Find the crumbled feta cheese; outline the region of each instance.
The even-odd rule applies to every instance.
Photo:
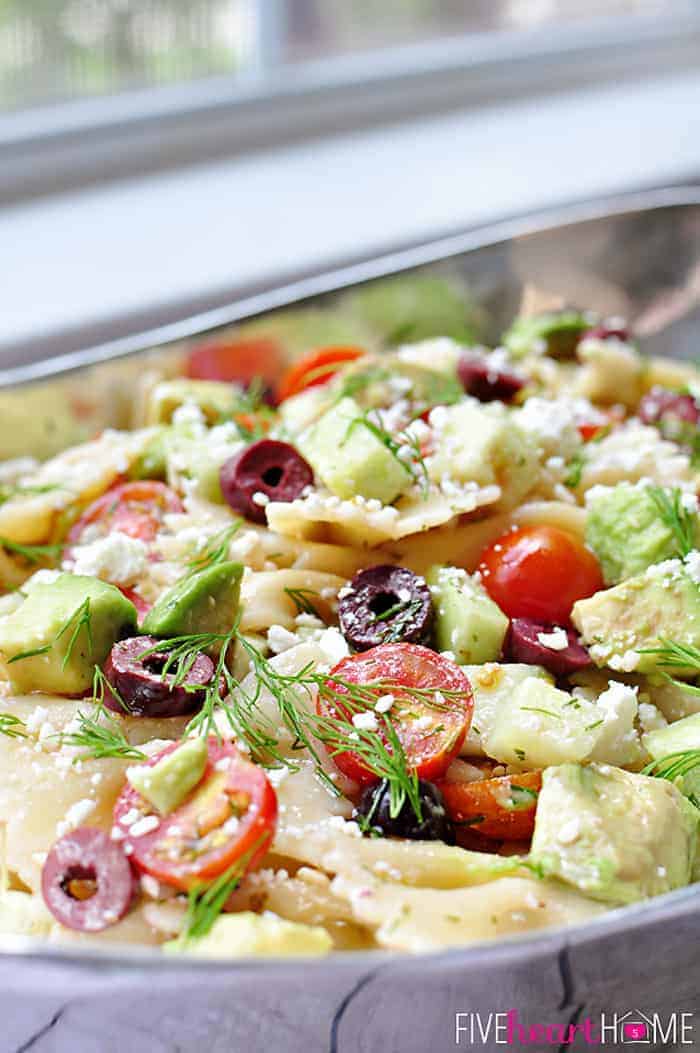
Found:
[[[175,409],[172,416],[172,424],[176,427],[185,428],[194,436],[202,436],[206,431],[206,420],[199,405],[192,401],[188,401]]]
[[[160,884],[156,878],[148,874],[143,874],[140,879],[141,888],[145,895],[152,899],[158,899],[160,896]]]
[[[270,499],[268,495],[261,491],[255,491],[253,494],[251,499],[253,503],[260,507],[264,508],[270,503]]]
[[[557,651],[561,651],[567,648],[569,644],[567,632],[562,628],[556,627],[550,632],[541,632],[537,634],[537,640],[543,646],[551,650]]]
[[[683,491],[680,496],[680,502],[682,507],[691,514],[699,512],[698,499],[695,493],[687,491]]]
[[[700,551],[694,549],[686,556],[684,561],[687,573],[691,580],[697,584],[700,584]]]
[[[352,720],[353,726],[359,730],[376,731],[379,725],[376,717],[372,712],[364,711],[353,715]]]
[[[56,826],[56,835],[59,838],[82,824],[85,820],[94,810],[96,806],[96,802],[88,798],[84,798],[71,805],[66,814],[63,820],[59,821]]]
[[[131,837],[140,837],[152,832],[157,829],[160,823],[160,819],[154,815],[147,815],[139,819],[130,826],[129,832]]]
[[[281,625],[273,624],[269,629],[267,633],[267,641],[271,651],[275,654],[280,654],[298,645],[300,641],[299,637],[295,633],[291,632]]]
[[[142,577],[148,566],[149,560],[149,551],[143,541],[129,536],[116,530],[105,537],[74,549],[74,563],[71,569],[76,574],[96,577],[118,585],[130,586],[134,584]]]
[[[382,713],[388,713],[394,703],[395,699],[393,694],[385,694],[378,698],[374,706],[375,711]]]
[[[321,634],[318,642],[320,648],[329,662],[334,665],[349,655],[349,649],[346,641],[338,629],[332,627],[324,630]]]

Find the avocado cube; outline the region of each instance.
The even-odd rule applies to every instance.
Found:
[[[192,438],[173,429],[165,442],[166,476],[169,484],[176,489],[184,490],[183,479],[191,481],[194,490],[198,496],[213,503],[224,504],[220,483],[220,470],[225,461],[236,455],[244,446],[237,428],[231,422],[213,428],[202,438]]]
[[[222,562],[185,576],[163,594],[147,614],[142,624],[142,633],[164,638],[203,633],[226,634],[231,630],[237,618],[243,568],[241,564],[230,562]]]
[[[677,552],[678,539],[653,497],[650,488],[624,482],[612,487],[597,487],[588,501],[586,525],[586,541],[599,559],[606,584],[615,584],[639,574],[652,565],[673,557]],[[700,537],[697,514],[690,514],[696,538]]]
[[[696,852],[699,813],[672,783],[604,765],[565,764],[545,770],[539,796],[530,858],[546,874],[573,886],[594,899],[613,904],[627,904],[689,884]]]
[[[495,661],[499,657],[510,621],[477,581],[460,568],[445,566],[434,566],[429,569],[426,579],[430,587],[435,615],[434,634],[437,650],[450,650],[459,664]]]
[[[590,329],[593,322],[591,317],[573,309],[544,312],[540,314],[517,318],[503,335],[502,342],[514,357],[522,357],[529,354],[545,353],[555,358],[566,359],[574,356],[578,343],[585,332]]]
[[[153,428],[153,435],[129,470],[128,477],[134,480],[165,480],[167,467],[166,456],[166,443],[171,429],[165,427]]]
[[[91,688],[95,666],[104,663],[114,643],[136,630],[137,616],[134,606],[116,587],[91,577],[62,573],[55,581],[34,586],[19,608],[0,620],[0,651],[13,691],[20,694],[36,691],[67,695],[79,695]]]
[[[695,647],[700,647],[700,589],[680,560],[672,560],[651,566],[643,573],[574,604],[571,618],[596,665],[629,672],[648,673],[664,670],[662,655],[642,652],[662,646],[663,639],[671,639],[678,643]],[[693,668],[677,667],[673,673],[678,676],[691,675]]]
[[[351,499],[357,495],[389,504],[412,485],[412,473],[363,422],[363,411],[353,398],[343,398],[298,438],[299,449],[312,466],[316,475],[333,494],[343,499]]]
[[[177,808],[200,781],[204,773],[208,759],[208,751],[206,739],[200,736],[187,739],[175,749],[169,752],[155,764],[134,766],[127,769],[127,778],[131,785],[162,815],[168,815]]]
[[[537,479],[539,458],[535,444],[531,437],[517,425],[506,410],[496,403],[484,407],[471,398],[444,409],[444,424],[440,424],[438,449],[431,459],[430,468],[431,478],[438,482],[446,478],[458,483],[474,482],[481,486],[498,485],[502,488],[502,503],[517,504],[531,490]]]
[[[240,390],[232,384],[215,381],[179,379],[162,381],[155,386],[149,397],[146,409],[146,424],[170,424],[175,410],[186,404],[193,404],[199,407],[208,424],[214,424],[233,415],[240,407]]]

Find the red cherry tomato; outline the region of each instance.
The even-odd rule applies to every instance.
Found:
[[[547,526],[537,526],[514,530],[503,535],[483,551],[479,567],[485,587],[492,598],[510,618],[521,617],[560,625],[568,623],[573,603],[603,589],[604,584],[597,560],[579,539],[558,528]]]
[[[183,506],[177,494],[164,484],[156,481],[136,481],[115,485],[89,506],[68,533],[69,544],[78,544],[104,537],[113,532],[118,531],[145,542],[152,541],[160,529],[166,514],[183,512]]]
[[[538,793],[541,787],[541,772],[535,771],[521,774],[486,779],[465,783],[440,782],[439,787],[443,794],[448,813],[454,823],[472,828],[482,836],[502,840],[528,840],[533,834]]]
[[[469,728],[473,709],[473,696],[469,680],[457,665],[423,646],[407,643],[388,643],[342,660],[328,675],[333,695],[320,691],[317,706],[319,715],[347,722],[348,736],[354,733],[352,718],[357,709],[344,705],[342,699],[350,692],[339,680],[367,687],[378,681],[376,692],[377,698],[390,693],[395,697],[388,715],[405,753],[409,768],[416,771],[419,777],[431,781],[441,777],[460,748]],[[348,739],[348,749],[332,754],[340,771],[356,782],[365,785],[380,781],[378,775],[369,769],[361,756],[352,750],[352,741]],[[378,716],[378,733],[386,745],[388,736],[382,732],[383,720]],[[430,692],[426,699],[410,693],[411,688]],[[444,692],[457,693],[446,698]]]
[[[335,346],[312,351],[301,358],[283,376],[278,389],[278,398],[280,402],[310,387],[326,384],[342,366],[363,356],[366,352],[362,348],[351,346]]]
[[[578,424],[578,430],[584,443],[596,438],[601,437],[608,432],[616,425],[622,422],[625,417],[624,408],[615,406],[607,410],[602,410],[599,412],[607,418],[604,422],[597,423],[591,422],[583,422]]]
[[[263,769],[242,758],[233,744],[219,742],[212,736],[208,742],[208,762],[201,780],[181,805],[173,812],[163,817],[157,815],[158,825],[139,834],[139,817],[153,816],[153,809],[128,782],[114,807],[114,824],[125,833],[124,843],[127,854],[136,868],[175,888],[186,891],[199,884],[210,882],[238,861],[244,862],[246,871],[253,868],[268,849],[275,832],[277,812],[276,795]],[[150,766],[178,747],[179,743],[174,743],[148,760]]]
[[[251,338],[223,341],[211,340],[198,345],[190,352],[185,368],[186,375],[190,378],[195,379],[235,382],[245,385],[258,378],[274,387],[285,365],[285,358],[282,346],[274,339],[263,337]]]

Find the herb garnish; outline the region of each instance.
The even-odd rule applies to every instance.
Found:
[[[20,556],[28,562],[33,564],[40,562],[45,559],[57,559],[64,547],[60,544],[54,544],[34,545],[22,544],[0,535],[0,546],[7,551]]]
[[[202,551],[188,561],[187,566],[189,574],[198,573],[220,563],[227,562],[230,542],[243,525],[243,519],[236,519],[233,523],[214,534],[209,540]]]
[[[13,738],[26,737],[27,733],[25,724],[20,718],[13,714],[9,713],[0,713],[0,733],[8,737]]]
[[[675,782],[683,779],[691,772],[700,767],[700,748],[686,751],[680,751],[651,762],[642,770],[642,774],[656,777]],[[696,807],[700,808],[700,800],[695,793],[689,793],[688,798]]]
[[[72,626],[73,628],[67,648],[63,658],[61,667],[64,671],[71,658],[79,636],[82,630],[85,629],[90,654],[92,654],[93,642],[91,627],[90,596],[85,599],[63,624],[54,638],[51,642],[31,650],[20,652],[7,660],[7,665],[18,661],[47,654]]]
[[[695,540],[696,518],[690,510],[684,507],[682,500],[682,492],[677,486],[669,490],[660,486],[653,485],[647,487],[646,491],[656,508],[663,522],[672,531],[676,548],[675,555],[682,560],[695,548]]]
[[[366,412],[350,421],[346,434],[345,442],[357,427],[365,427],[387,450],[394,459],[419,487],[424,498],[428,496],[430,485],[429,476],[418,438],[408,431],[402,431],[395,437],[383,426],[377,410]]]
[[[295,604],[298,614],[306,613],[315,617],[322,621],[323,620],[315,606],[308,597],[312,596],[319,597],[318,592],[310,589],[286,587],[283,590]]]
[[[700,673],[700,650],[692,645],[680,644],[666,638],[661,638],[657,647],[644,648],[638,649],[638,653],[655,655],[659,657],[659,665],[670,669],[677,668],[689,668],[695,673]],[[669,681],[678,687],[692,694],[700,695],[700,687],[679,680],[667,673],[662,671],[662,675]]]
[[[85,749],[85,753],[75,760],[114,758],[142,760],[146,759],[146,754],[134,746],[130,744],[117,718],[109,713],[104,703],[105,690],[109,690],[127,712],[127,707],[114,687],[110,684],[99,666],[94,667],[92,703],[94,707],[90,714],[79,710],[77,716],[79,724],[75,731],[59,733],[60,744]]]

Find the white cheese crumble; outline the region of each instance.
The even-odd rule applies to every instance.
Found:
[[[94,810],[96,806],[96,802],[88,798],[84,798],[71,805],[66,814],[63,820],[59,821],[56,826],[56,834],[59,839],[67,833],[80,826],[85,820]]]
[[[684,562],[687,573],[691,580],[697,584],[700,584],[700,551],[694,549],[686,556]]]
[[[260,507],[264,508],[270,503],[270,499],[268,495],[261,491],[255,491],[253,494],[251,499],[253,503]]]
[[[129,833],[131,837],[140,837],[152,832],[157,829],[160,823],[160,819],[154,815],[146,815],[131,824]]]
[[[379,725],[376,716],[371,712],[360,712],[353,715],[352,720],[353,726],[359,730],[376,731]]]
[[[206,420],[199,405],[192,401],[187,401],[175,409],[172,416],[172,424],[176,427],[186,429],[194,437],[202,436],[206,431]]]
[[[569,644],[567,632],[562,628],[556,627],[550,632],[541,632],[537,634],[537,640],[543,646],[551,650],[557,651],[561,651],[567,648]]]
[[[346,641],[338,629],[332,627],[324,630],[319,637],[319,646],[327,660],[333,665],[336,664],[344,658],[349,656],[349,649]]]
[[[394,704],[395,699],[393,694],[385,694],[378,698],[374,706],[375,711],[382,713],[388,713]]]
[[[74,563],[70,568],[75,574],[96,577],[118,585],[130,586],[136,584],[146,571],[149,561],[148,549],[144,542],[116,530],[105,537],[74,549]]]
[[[277,624],[273,624],[268,630],[267,635],[267,642],[270,649],[274,654],[279,654],[291,649],[299,644],[300,640],[296,634]]]

